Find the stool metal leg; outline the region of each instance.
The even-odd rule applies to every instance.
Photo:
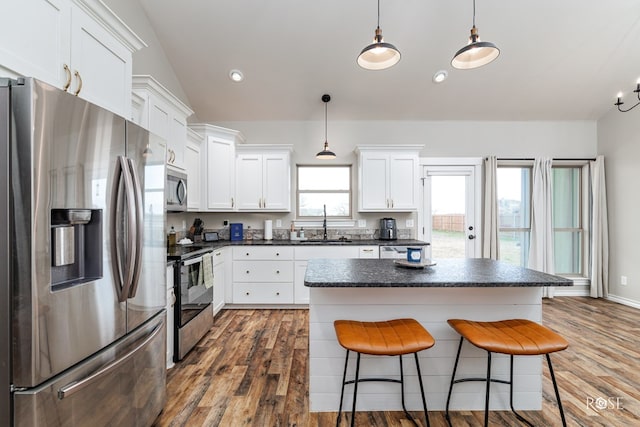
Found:
[[[446,405],[445,417],[450,427],[452,426],[449,414],[449,409],[452,392],[453,386],[455,382],[455,377],[460,356],[463,342],[464,338],[461,336],[456,357],[449,390]]]
[[[353,401],[352,410],[351,427],[355,426],[356,401],[358,384],[359,380],[359,370],[361,354],[357,352],[356,371],[354,382],[354,388]]]
[[[487,369],[486,386],[485,407],[484,422],[484,426],[486,427],[488,426],[489,410],[490,393],[491,375],[491,352],[487,350]]]
[[[418,353],[414,353],[418,378],[421,392],[421,396],[424,409],[425,418],[427,427],[430,427],[430,425],[427,407],[424,388],[421,373],[418,357]]]
[[[562,421],[563,426],[566,427],[566,421],[561,401],[558,388],[551,361],[549,353],[547,352],[546,357],[555,393]]]
[[[513,371],[514,359],[514,355],[510,355],[510,379],[509,383],[510,387],[510,406],[512,411],[519,420],[526,424],[530,427],[535,427],[532,423],[519,414],[514,408],[513,401],[513,388],[514,380]]]
[[[344,393],[344,389],[346,384],[346,376],[349,357],[350,350],[346,350],[345,364],[344,368],[342,384],[341,395],[340,400],[339,409],[336,422],[336,427],[339,427],[341,419]]]

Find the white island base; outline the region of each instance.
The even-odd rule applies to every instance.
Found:
[[[414,318],[424,326],[436,340],[435,346],[419,353],[428,409],[441,411],[445,409],[448,390],[460,337],[445,321],[450,318],[489,321],[520,317],[541,323],[542,309],[542,287],[425,287],[365,288],[311,287],[310,292],[309,342],[310,372],[309,402],[311,412],[334,412],[338,410],[345,355],[346,351],[337,342],[333,325],[334,320],[345,319],[364,321],[378,321],[396,318]],[[542,358],[538,356],[516,356],[514,364],[514,405],[517,410],[540,410],[542,399]],[[379,382],[365,382],[358,385],[357,410],[364,411],[402,410],[399,384]],[[468,382],[455,385],[450,410],[484,410],[485,382]],[[487,353],[464,341],[457,376],[486,378]],[[398,357],[363,356],[360,367],[360,378],[370,376],[396,378],[399,374]],[[414,358],[405,356],[403,362],[406,377],[405,386],[407,409],[422,411]],[[490,410],[509,410],[509,386],[505,384],[491,383]],[[509,356],[492,354],[492,378],[509,380]],[[351,411],[353,385],[345,386],[344,411]],[[352,379],[355,372],[355,353],[351,352],[347,379]]]

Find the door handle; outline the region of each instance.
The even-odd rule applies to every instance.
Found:
[[[139,351],[150,343],[162,329],[160,324],[152,332],[141,344],[120,358],[110,363],[82,380],[76,381],[62,387],[58,390],[58,398],[61,400],[72,395],[88,386],[95,381],[99,379],[106,374],[109,373],[127,361]]]
[[[135,196],[132,179],[126,157],[122,156],[118,156],[112,193],[110,226],[112,254],[112,266],[118,282],[116,288],[119,302],[124,302],[128,298],[134,275],[132,263],[133,259],[136,255],[136,240],[132,238],[127,239],[127,251],[124,256],[121,252],[117,240],[117,221],[116,214],[118,210],[118,204],[121,198],[121,189],[124,193],[124,205],[127,206],[126,213],[127,230],[135,230],[136,224],[135,210],[133,206],[135,203]]]
[[[136,251],[131,263],[133,271],[132,282],[128,297],[131,298],[135,297],[141,272],[142,258],[143,234],[143,212],[142,190],[139,178],[136,172],[135,162],[131,159],[127,159],[128,161],[129,171],[131,175],[134,196],[135,216],[135,227],[134,236],[130,236],[128,237],[136,242]]]
[[[471,234],[468,236],[469,241],[470,240],[476,239],[475,238],[476,236]]]

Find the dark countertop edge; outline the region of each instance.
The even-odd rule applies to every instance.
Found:
[[[328,247],[341,246],[404,246],[411,245],[422,246],[429,245],[429,243],[414,239],[383,240],[371,239],[365,240],[353,240],[346,242],[339,242],[333,241],[329,244],[325,243],[321,240],[307,240],[303,241],[295,240],[244,240],[238,241],[222,240],[211,242],[198,242],[188,245],[176,245],[179,247],[188,247],[193,246],[209,248],[213,250],[231,246],[295,246],[299,247],[316,246]],[[176,255],[171,255],[167,254],[167,261],[180,261],[184,256]],[[317,245],[312,244],[317,241]]]
[[[441,288],[464,287],[486,288],[495,287],[530,287],[573,286],[573,280],[563,277],[509,264],[505,262],[481,258],[455,259],[439,259],[434,268],[418,269],[394,269],[395,260],[351,259],[346,260],[334,259],[319,259],[309,260],[304,282],[305,287],[314,288],[408,288],[437,287]]]
[[[352,283],[321,283],[315,282],[310,284],[305,281],[305,286],[311,288],[338,288],[342,289],[351,288],[482,288],[515,287],[530,287],[573,286],[573,282],[541,283],[459,283],[454,282],[450,283],[436,283],[432,284],[410,283],[360,283],[356,284]]]

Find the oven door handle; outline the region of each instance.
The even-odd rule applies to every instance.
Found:
[[[191,258],[184,261],[183,262],[183,266],[187,266],[202,262],[203,258],[202,256],[198,256],[200,257]]]

